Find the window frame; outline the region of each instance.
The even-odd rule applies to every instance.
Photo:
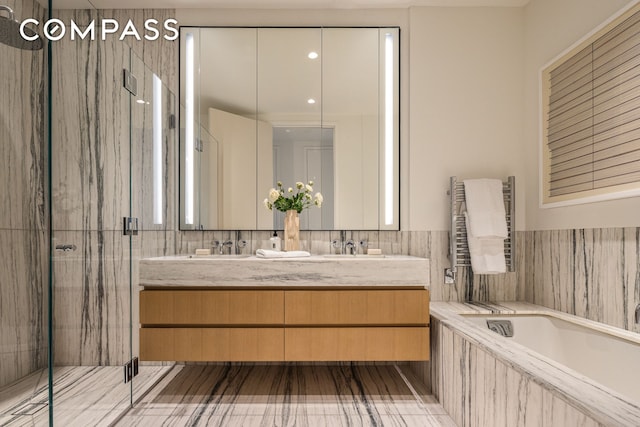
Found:
[[[548,120],[550,105],[550,78],[551,72],[570,60],[588,46],[593,44],[611,30],[636,13],[640,12],[640,2],[635,2],[626,6],[542,67],[539,73],[539,135],[539,203],[541,208],[549,208],[590,203],[608,200],[613,200],[640,196],[640,178],[635,182],[593,189],[578,191],[560,195],[551,196],[551,151],[548,145]],[[637,103],[640,107],[640,99]],[[640,172],[640,165],[637,171]]]

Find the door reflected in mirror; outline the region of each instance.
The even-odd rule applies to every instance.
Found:
[[[313,182],[314,193],[320,191],[324,200],[320,210],[314,207],[304,210],[300,215],[300,228],[308,230],[334,230],[334,181],[334,175],[333,128],[307,127],[273,127],[273,168],[276,180],[292,185],[296,182],[301,180],[296,177],[310,177],[301,182]],[[284,213],[274,209],[273,229],[281,229],[284,219]]]
[[[282,229],[283,214],[265,209],[262,202],[276,182],[315,181],[314,190],[324,194],[322,209],[306,209],[301,216],[301,229],[318,230],[350,229],[399,230],[399,113],[398,103],[399,83],[399,28],[218,28],[182,27],[181,32],[181,66],[180,219],[181,229],[257,229],[261,230]]]

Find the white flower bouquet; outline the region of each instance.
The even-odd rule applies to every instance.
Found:
[[[268,197],[264,199],[264,207],[271,210],[275,207],[279,211],[285,212],[289,210],[296,210],[299,214],[306,208],[314,205],[320,208],[323,201],[323,195],[318,191],[313,197],[313,181],[309,181],[307,185],[302,182],[295,182],[296,191],[290,186],[285,193],[282,181],[277,181],[277,188],[272,188],[269,190]]]

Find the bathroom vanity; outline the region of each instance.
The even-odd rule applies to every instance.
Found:
[[[150,361],[392,361],[429,359],[429,263],[427,259],[407,256],[389,256],[382,258],[367,256],[318,256],[290,259],[261,259],[254,257],[215,256],[207,257],[176,257],[147,258],[140,263],[140,283],[143,288],[140,294],[140,359]]]

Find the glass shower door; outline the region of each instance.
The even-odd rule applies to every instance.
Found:
[[[123,69],[130,69],[131,46],[115,37],[94,40],[65,37],[52,46],[52,115],[51,130],[52,246],[57,248],[52,257],[53,319],[53,425],[65,426],[107,425],[131,406],[131,386],[124,381],[124,366],[131,358],[131,236],[123,234],[123,218],[130,216],[131,161],[130,146],[131,96],[122,83]],[[85,10],[57,10],[54,3],[53,16],[66,23],[75,22],[82,26],[105,18],[104,12],[96,10],[88,3]]]
[[[173,197],[175,134],[174,97],[158,75],[150,70],[127,43],[112,39],[91,42],[79,41],[59,42],[54,53],[54,82],[54,101],[59,108],[55,111],[53,147],[53,214],[55,243],[72,249],[54,256],[54,342],[55,370],[54,387],[54,421],[56,425],[108,425],[129,409],[169,368],[165,366],[150,366],[138,361],[138,262],[141,258],[174,253],[174,202]],[[125,89],[123,79],[129,83]]]
[[[137,82],[137,94],[132,96],[131,111],[131,214],[138,219],[139,229],[138,234],[132,237],[132,269],[131,290],[132,312],[131,337],[132,359],[137,359],[139,355],[139,293],[141,289],[138,283],[138,261],[143,258],[175,254],[175,227],[176,215],[175,176],[177,128],[177,118],[175,112],[176,100],[174,95],[169,89],[165,78],[149,68],[139,56],[132,52],[131,61],[131,71]],[[134,404],[170,367],[162,364],[140,361],[138,375],[133,378],[132,387],[132,400]]]

